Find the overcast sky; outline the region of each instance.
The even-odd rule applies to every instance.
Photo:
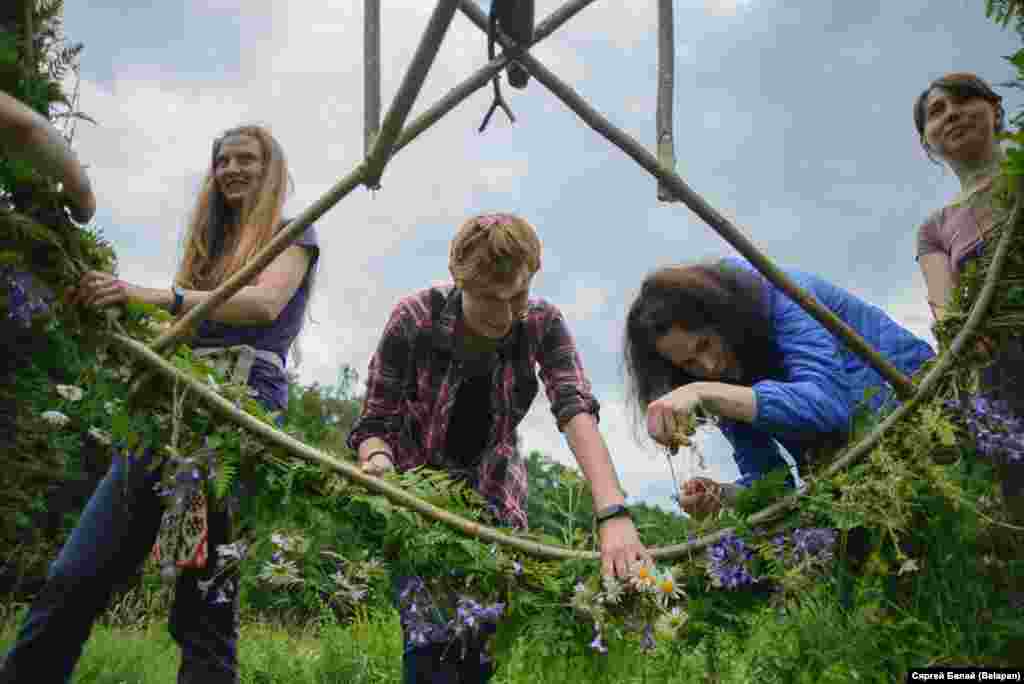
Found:
[[[913,128],[912,103],[932,79],[948,71],[972,71],[997,84],[1014,75],[1003,55],[1013,54],[1020,42],[985,18],[982,0],[678,0],[676,5],[675,144],[680,176],[782,266],[814,271],[887,310],[896,320],[930,340],[924,285],[913,257],[916,226],[959,190],[954,175],[926,159]],[[532,291],[563,309],[602,407],[601,427],[625,486],[632,497],[670,506],[671,475],[660,451],[633,441],[622,395],[621,342],[626,309],[646,272],[664,264],[729,255],[732,249],[683,205],[658,203],[654,180],[533,81],[525,91],[504,89],[519,122],[513,126],[498,112],[484,135],[475,131],[491,100],[490,88],[480,91],[393,159],[383,176],[381,192],[358,189],[317,223],[322,249],[320,276],[302,346],[301,380],[332,384],[344,363],[363,375],[388,313],[399,297],[447,277],[447,249],[455,229],[467,216],[484,211],[515,211],[536,225],[543,243],[543,266]],[[286,210],[295,216],[359,163],[363,152],[362,3],[353,0],[286,2],[262,0],[185,0],[142,8],[134,3],[94,0],[66,5],[65,27],[69,40],[84,42],[80,107],[100,125],[79,124],[74,142],[93,179],[99,204],[96,221],[117,250],[124,279],[143,286],[164,287],[171,281],[188,212],[207,165],[212,138],[237,123],[267,123],[286,151],[296,185]],[[656,83],[656,4],[653,0],[605,1],[588,8],[532,52],[614,122],[653,150]],[[399,82],[435,3],[425,0],[385,0],[382,12],[382,69],[385,109]],[[486,38],[458,13],[413,112],[414,116],[486,62]],[[522,426],[525,446],[573,463],[542,392]],[[737,475],[725,439],[713,435],[704,440],[710,476],[729,480]],[[560,5],[552,0],[537,0],[538,21]],[[1020,95],[1002,88],[1010,113],[1019,109]],[[696,474],[696,463],[681,462],[682,472]]]

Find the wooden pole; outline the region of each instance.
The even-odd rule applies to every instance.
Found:
[[[217,288],[207,301],[191,310],[170,329],[153,343],[155,350],[160,351],[168,348],[175,342],[184,338],[189,328],[196,325],[206,317],[207,313],[231,297],[296,239],[310,224],[318,219],[356,187],[364,182],[363,176],[366,172],[364,163],[340,181],[315,203],[293,221],[255,257],[253,262]],[[483,67],[407,126],[395,142],[392,156],[433,125],[456,106],[489,82],[491,78],[507,64],[507,58],[499,55],[495,60]],[[534,44],[546,38],[577,13],[596,0],[575,0],[552,14],[536,28]]]
[[[674,91],[674,25],[673,8],[674,0],[659,0],[658,11],[658,75],[656,113],[656,126],[657,158],[662,167],[675,170],[673,111]],[[657,193],[658,200],[665,202],[679,202],[678,198],[659,181]]]
[[[380,46],[381,40],[380,13],[380,0],[364,0],[364,120],[365,126],[364,157],[368,157],[371,151],[380,126],[381,96]]]
[[[540,543],[468,520],[429,503],[379,478],[368,475],[353,465],[336,459],[299,441],[239,409],[198,379],[186,374],[143,344],[127,336],[111,333],[111,340],[140,360],[143,364],[170,379],[183,382],[204,402],[228,420],[304,460],[325,466],[354,482],[386,498],[393,503],[413,510],[475,538],[513,548],[533,557],[552,560],[582,559],[598,560],[600,554]],[[867,436],[847,449],[821,476],[826,479],[845,469],[868,453],[877,443],[888,428],[903,418],[930,393],[973,337],[977,327],[985,317],[1011,244],[1014,231],[1021,219],[1022,202],[1019,192],[1014,211],[1000,240],[983,287],[967,321],[948,349],[922,380],[920,391],[910,400],[902,404]],[[656,560],[669,560],[682,557],[716,543],[735,532],[735,528],[726,528],[684,543],[647,549]],[[813,488],[813,480],[807,492],[797,492],[765,508],[748,518],[748,524],[756,525],[769,521],[792,507]]]
[[[658,180],[752,264],[762,274],[875,369],[891,384],[902,399],[907,399],[915,394],[913,382],[873,348],[852,328],[802,288],[798,286],[767,257],[737,228],[694,191],[672,170],[664,167],[639,143],[600,114],[567,84],[562,81],[530,54],[524,52],[518,59],[532,75],[574,112],[589,126],[623,151]],[[461,0],[460,9],[482,30],[487,31],[486,15],[470,0]],[[511,44],[499,30],[498,40],[505,49]]]
[[[361,164],[347,176],[341,180],[318,200],[302,212],[273,238],[249,263],[214,290],[206,300],[183,315],[175,324],[152,343],[151,347],[156,353],[167,349],[176,342],[185,338],[193,325],[197,325],[210,312],[235,294],[285,250],[315,221],[362,183],[365,176],[365,164]]]
[[[409,508],[473,537],[511,547],[538,558],[599,560],[599,554],[543,544],[511,535],[452,514],[345,463],[323,454],[242,411],[198,380],[185,374],[159,355],[160,339],[172,338],[173,329],[148,347],[122,334],[110,334],[111,339],[150,368],[166,377],[183,381],[203,400],[229,420],[279,446],[296,456],[325,466],[402,506]],[[925,376],[911,400],[903,403],[866,437],[850,447],[822,474],[826,478],[844,469],[870,451],[889,427],[902,418],[932,390],[970,340],[986,314],[1023,209],[1019,191],[1013,213],[999,242],[983,287],[967,321],[948,349]],[[692,192],[674,172],[664,169],[637,143],[607,122],[533,58],[523,54],[523,60],[529,71],[594,129],[603,124],[609,132],[605,136],[654,175],[732,244],[737,235],[742,246],[745,238],[726,222],[724,232],[702,214],[715,212]],[[223,302],[240,287],[237,282],[249,278],[266,265],[312,222],[362,182],[366,166],[361,165],[298,218],[284,231],[248,267],[224,284],[216,293]],[[490,76],[505,65],[503,58],[498,58],[454,90],[433,108],[439,112],[423,114],[397,139],[406,144],[488,80]],[[655,559],[668,560],[685,556],[717,542],[735,531],[730,528],[684,543],[649,550]],[[749,524],[757,524],[771,519],[794,505],[805,494],[795,493],[750,517]],[[473,12],[476,8],[464,0],[461,8],[478,26]],[[774,267],[750,244],[748,249],[765,262],[768,278]],[[536,32],[536,43],[558,26],[553,22],[548,33]],[[571,3],[581,9],[592,1]],[[208,309],[215,305],[208,301],[203,305]],[[564,13],[561,24],[572,14]],[[818,304],[812,299],[809,309]]]
[[[495,59],[480,69],[453,89],[442,99],[406,126],[397,140],[392,155],[403,148],[455,107],[475,92],[489,83],[495,74],[505,67],[509,60],[505,55],[498,55]],[[536,26],[531,47],[548,37],[570,19],[597,0],[572,0],[553,12]]]
[[[410,65],[382,124],[371,151],[366,160],[366,175],[363,183],[369,188],[377,190],[380,186],[380,177],[393,151],[393,146],[416,99],[435,58],[456,10],[458,0],[439,0],[433,12]]]

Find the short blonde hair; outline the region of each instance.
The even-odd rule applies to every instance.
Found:
[[[532,225],[520,217],[505,213],[478,215],[466,221],[458,230],[451,244],[449,269],[457,287],[511,282],[525,265],[531,276],[541,268],[541,245],[538,235]]]

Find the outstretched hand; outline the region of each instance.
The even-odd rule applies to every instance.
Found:
[[[79,304],[99,309],[123,303],[132,297],[134,286],[107,273],[98,271],[89,271],[83,275],[77,287],[71,289],[68,293],[69,302],[73,305]]]
[[[602,575],[613,575],[623,579],[629,576],[632,568],[639,562],[651,560],[649,553],[640,541],[637,531],[632,520],[627,517],[615,517],[600,524],[599,528],[602,568]]]
[[[720,511],[722,507],[735,501],[738,491],[737,485],[729,483],[719,483],[704,477],[696,477],[685,482],[681,487],[679,502],[684,511],[693,518],[702,519],[714,515]]]

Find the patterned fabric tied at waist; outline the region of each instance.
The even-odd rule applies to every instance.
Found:
[[[204,569],[210,556],[208,546],[207,503],[204,485],[188,477],[198,463],[217,463],[216,448],[204,447],[170,466],[180,470],[181,477],[176,474],[174,480],[178,489],[163,513],[152,555],[161,568],[161,577],[172,584],[183,569]],[[253,364],[258,357],[284,372],[284,364],[279,354],[245,345],[226,347],[195,348],[192,356],[199,358],[210,357],[209,361],[233,383],[248,384]]]
[[[274,366],[284,373],[285,367],[283,360],[277,353],[268,350],[258,349],[248,345],[236,345],[228,347],[204,347],[193,349],[193,356],[199,358],[214,357],[211,361],[216,368],[225,374],[233,383],[244,384],[248,383],[253,363],[258,358]]]

